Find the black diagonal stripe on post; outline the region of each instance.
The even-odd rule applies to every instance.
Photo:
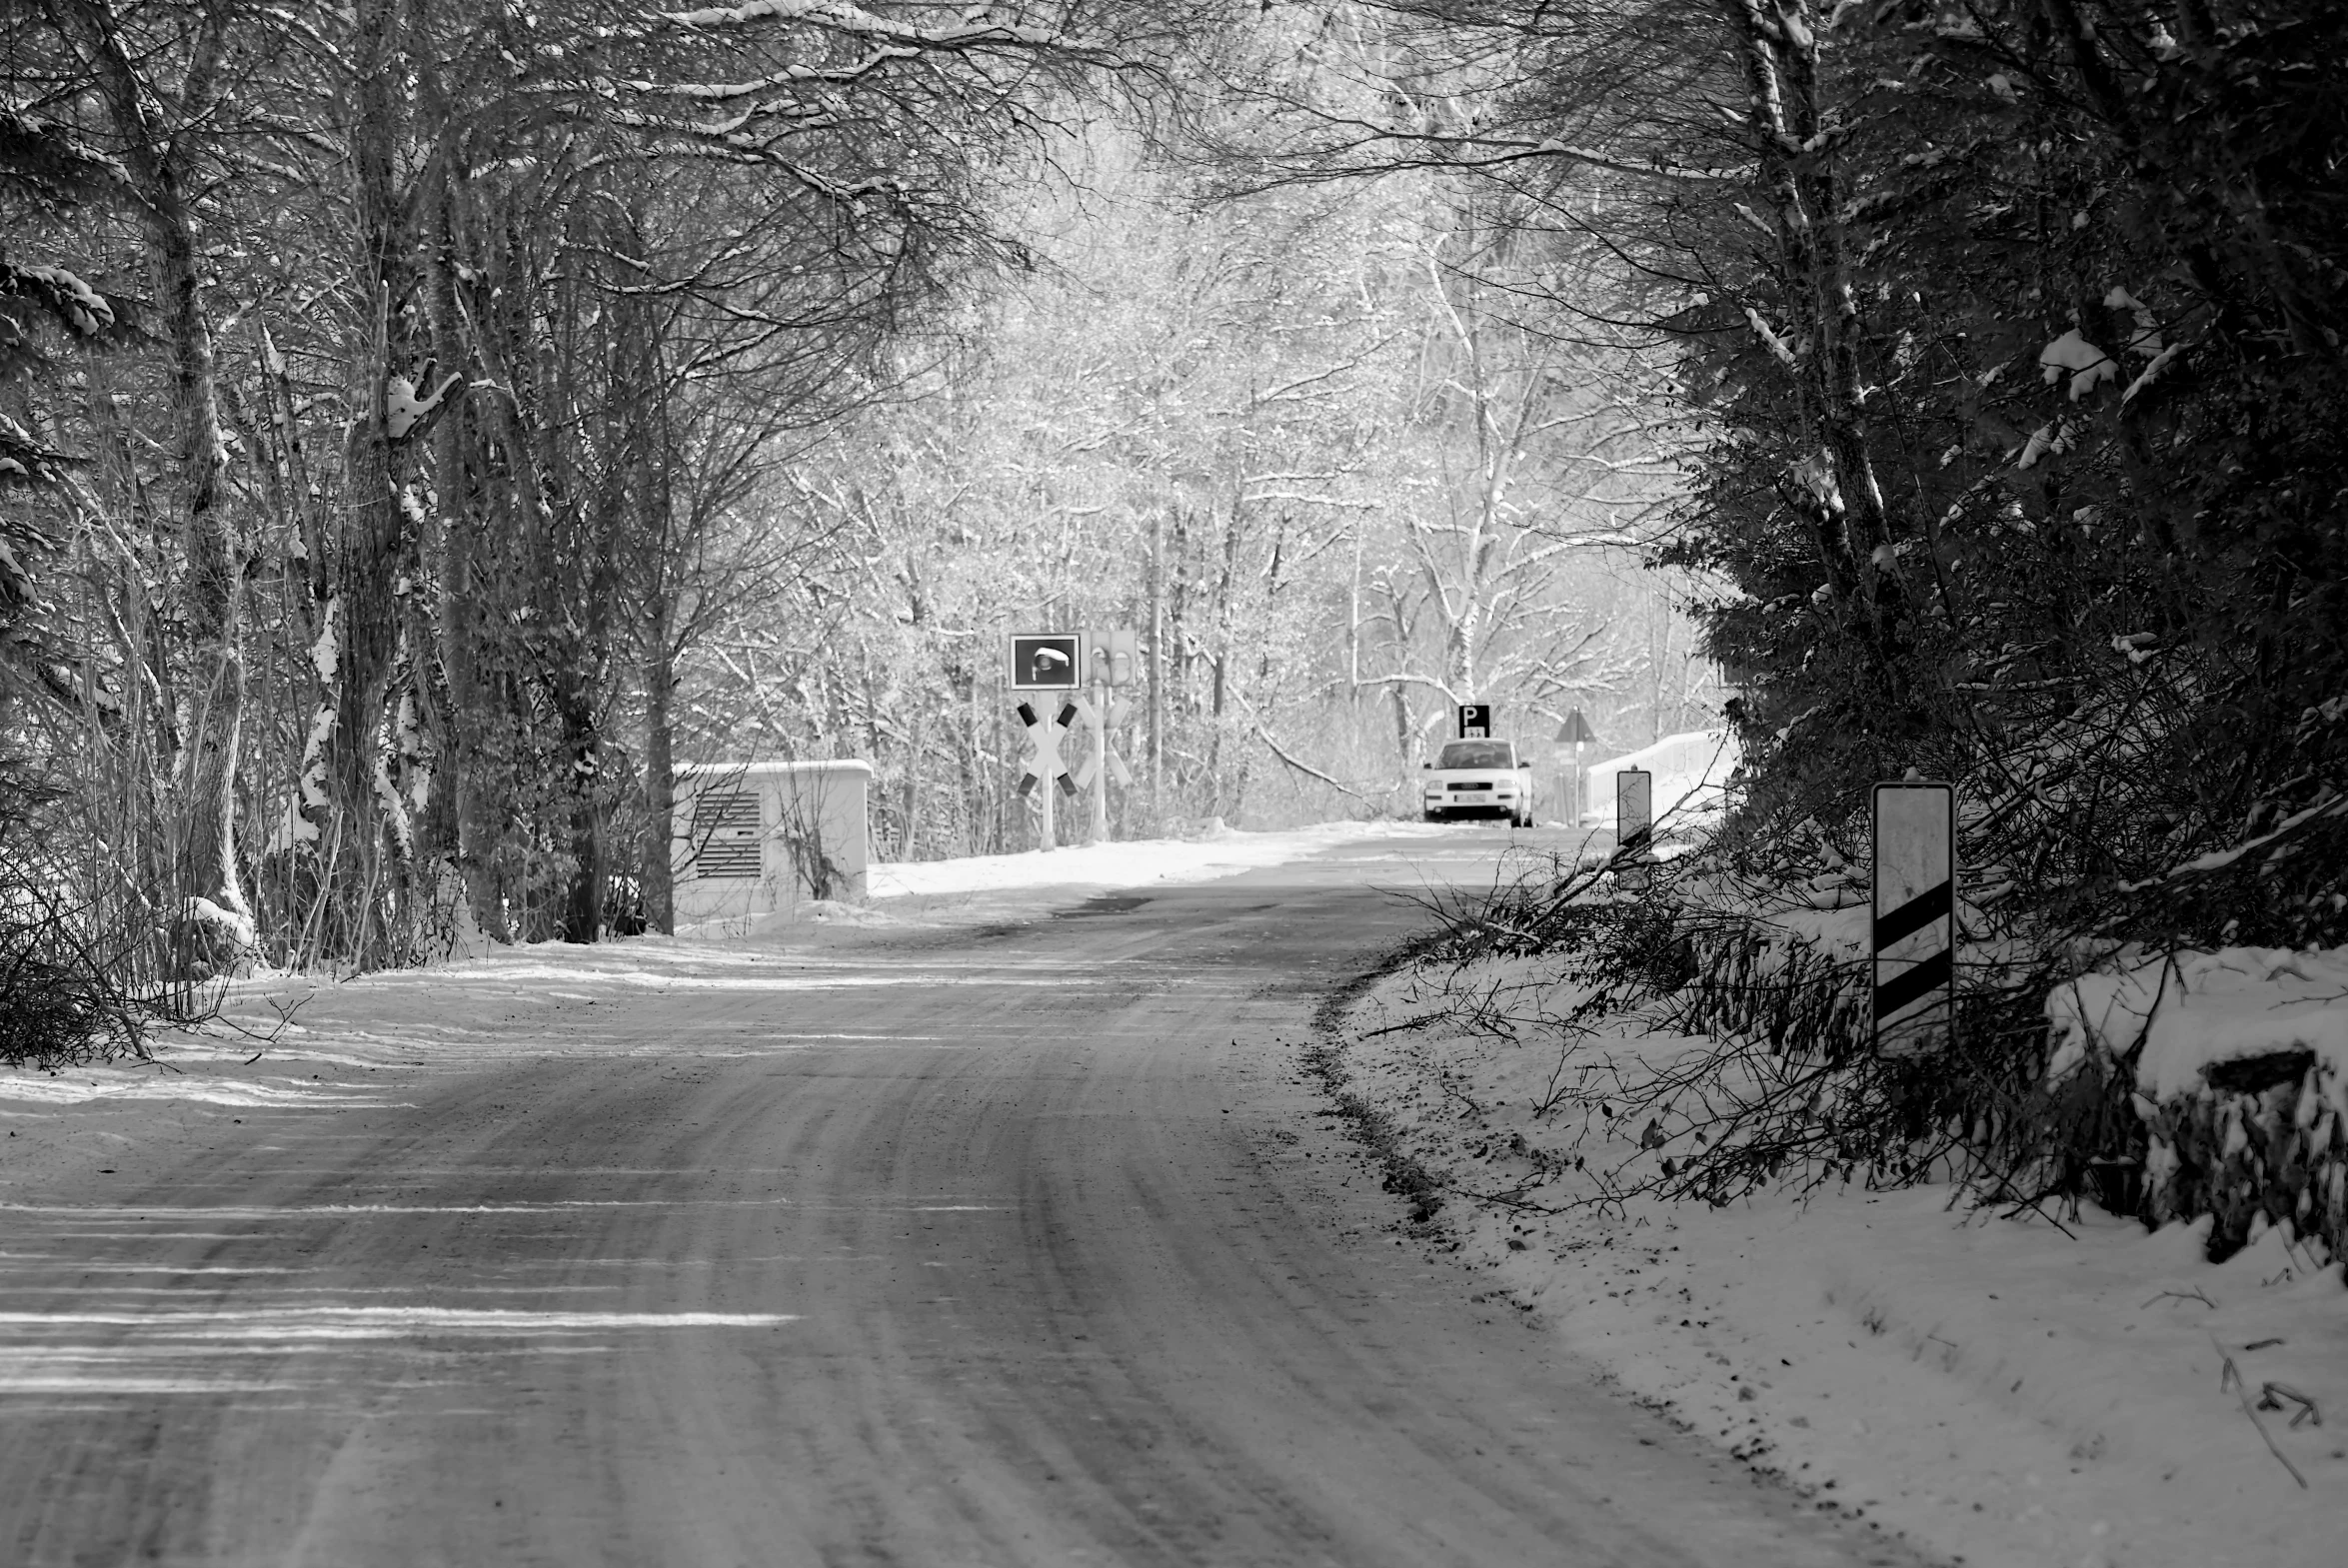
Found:
[[[1952,911],[1952,882],[1944,881],[1920,894],[1875,920],[1873,928],[1873,947],[1878,952]]]
[[[1879,1022],[1934,990],[1951,984],[1953,973],[1951,953],[1945,949],[1920,960],[1898,976],[1877,985],[1874,992],[1874,1017]]]

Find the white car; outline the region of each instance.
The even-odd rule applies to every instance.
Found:
[[[1429,772],[1421,786],[1422,817],[1429,822],[1462,815],[1502,815],[1518,828],[1532,826],[1534,806],[1532,765],[1519,759],[1511,741],[1463,740],[1447,743],[1433,762],[1422,766]]]

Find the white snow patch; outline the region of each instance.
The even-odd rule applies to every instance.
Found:
[[[1610,823],[1616,791],[1615,777],[1623,771],[1644,770],[1653,775],[1650,786],[1653,823],[1658,831],[1714,820],[1725,806],[1725,786],[1742,759],[1735,737],[1724,728],[1669,735],[1639,751],[1589,765],[1587,788],[1592,811]]]
[[[320,632],[310,651],[311,662],[320,681],[331,684],[334,680],[339,658],[339,638],[337,625],[340,603],[339,596],[328,599],[322,612]]]
[[[2069,399],[2074,403],[2103,383],[2116,380],[2120,368],[2102,350],[2086,340],[2075,327],[2044,347],[2039,357],[2043,380],[2049,385],[2055,384],[2067,370],[2070,375]]]
[[[69,324],[74,331],[86,336],[94,335],[114,324],[115,318],[111,306],[79,276],[67,269],[53,265],[32,265],[18,268],[22,275],[43,280],[57,291],[64,306]]]
[[[1049,851],[941,860],[873,864],[868,873],[869,893],[875,900],[917,894],[938,894],[1077,884],[1116,887],[1208,880],[1303,857],[1334,844],[1378,836],[1423,836],[1443,829],[1404,823],[1337,822],[1281,831],[1254,832],[1214,826],[1197,839],[1155,839],[1070,846]]]
[[[2219,1062],[2303,1048],[2313,1051],[2338,1081],[2348,1081],[2348,947],[2303,950],[2241,946],[2134,957],[2108,972],[2083,973],[2050,993],[2045,1006],[2059,1043],[2048,1064],[2049,1080],[2064,1077],[2085,1058],[2091,1043],[2118,1061],[2143,1042],[2133,1066],[2138,1090],[2156,1101],[2202,1089],[2204,1068]]]
[[[2130,401],[2152,382],[2182,350],[2185,345],[2178,343],[2161,349],[2123,391],[2122,403]]]
[[[108,1067],[80,1067],[53,1074],[30,1071],[0,1071],[0,1100],[50,1106],[78,1105],[102,1101],[178,1101],[244,1108],[346,1108],[384,1106],[394,1102],[369,1092],[278,1076],[228,1077]]]
[[[220,931],[237,953],[251,952],[257,946],[257,932],[254,918],[247,912],[226,906],[222,902],[197,894],[187,900],[184,911],[187,917]]]
[[[1749,306],[1744,310],[1749,324],[1756,335],[1780,364],[1789,370],[1798,368],[1795,355],[1784,341],[1767,323],[1757,310]]]
[[[2276,1230],[2219,1266],[2202,1259],[2206,1222],[2147,1231],[2091,1208],[2052,1223],[1966,1213],[1946,1187],[1877,1194],[1828,1186],[1805,1202],[1771,1193],[1715,1210],[1633,1198],[1616,1212],[1475,1206],[1460,1191],[1500,1192],[1556,1208],[1591,1190],[1572,1168],[1543,1182],[1511,1140],[1599,1165],[1640,1156],[1637,1128],[1569,1110],[1532,1116],[1561,1058],[1549,1037],[1470,1038],[1446,1026],[1393,1028],[1438,1009],[1433,970],[1384,980],[1351,1019],[1345,1063],[1355,1089],[1390,1116],[1411,1155],[1452,1190],[1439,1221],[1460,1244],[1455,1258],[1569,1349],[1745,1461],[1778,1472],[1808,1498],[1978,1568],[2326,1568],[2337,1565],[2348,1455],[2335,1412],[2348,1408],[2348,1291]],[[1567,1060],[1664,1058],[1697,1042],[1624,1029],[1578,1042]],[[1493,982],[1548,983],[1537,959],[1474,964],[1447,979],[1452,994],[1481,996]],[[2333,1425],[2292,1424],[2293,1403],[2247,1415],[2269,1384],[2307,1395]],[[2303,1490],[2266,1447],[2268,1437],[2309,1480]],[[1561,1012],[1577,993],[1557,987],[1545,1005]]]

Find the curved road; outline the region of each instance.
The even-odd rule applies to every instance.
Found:
[[[747,958],[643,943],[641,964],[517,993],[507,1020],[447,1028],[399,1070],[345,1072],[392,1091],[360,1109],[258,1111],[49,1194],[16,1186],[0,1219],[0,1560],[10,1564],[830,1565],[834,1564],[1844,1565],[1908,1562],[1890,1546],[1809,1513],[1605,1390],[1538,1331],[1470,1302],[1477,1281],[1393,1228],[1399,1212],[1325,1118],[1294,1066],[1313,1005],[1413,916],[1377,885],[1485,877],[1498,831],[1383,841],[1214,883],[1106,897],[1053,918],[963,932],[863,933]],[[386,981],[421,1029],[452,982],[414,974]]]

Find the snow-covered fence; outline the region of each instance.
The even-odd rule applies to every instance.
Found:
[[[860,901],[866,896],[869,853],[868,797],[873,769],[863,761],[683,765],[678,768],[672,837],[675,919],[682,924],[727,917],[792,911],[803,899]]]
[[[1587,808],[1598,821],[1612,824],[1618,773],[1642,768],[1653,775],[1652,797],[1654,820],[1658,830],[1716,817],[1725,805],[1725,785],[1740,757],[1735,737],[1723,728],[1668,736],[1639,751],[1590,766],[1587,772]]]

